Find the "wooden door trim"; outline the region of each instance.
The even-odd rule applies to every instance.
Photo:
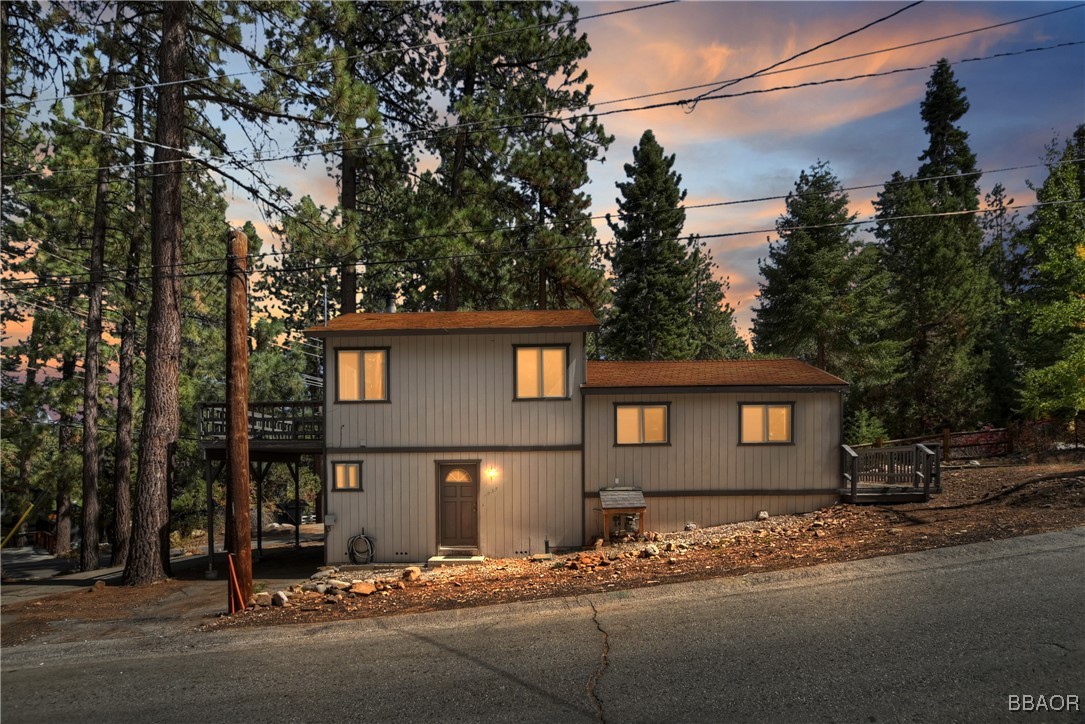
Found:
[[[482,459],[454,459],[452,460],[435,460],[435,488],[436,522],[437,528],[436,533],[438,549],[448,547],[453,548],[457,546],[445,546],[442,541],[442,507],[441,488],[443,481],[441,466],[458,466],[473,469],[473,478],[476,504],[475,509],[475,524],[476,539],[474,548],[479,548],[481,533],[479,523],[479,509],[481,491],[480,487],[481,465]]]

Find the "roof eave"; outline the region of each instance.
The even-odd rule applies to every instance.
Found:
[[[850,386],[847,382],[812,385],[724,385],[682,386],[669,385],[653,386],[644,385],[630,386],[611,386],[607,387],[582,385],[581,392],[585,395],[646,394],[668,393],[673,394],[698,393],[781,392],[811,392],[846,391]]]
[[[512,328],[504,327],[438,328],[377,330],[372,329],[356,330],[348,330],[325,327],[314,327],[304,330],[303,334],[310,337],[323,338],[363,336],[419,336],[426,335],[437,336],[467,334],[508,334],[531,333],[577,333],[598,331],[599,324],[592,325],[574,325]]]

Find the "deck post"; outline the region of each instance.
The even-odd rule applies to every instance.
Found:
[[[217,577],[214,568],[214,520],[213,481],[213,470],[212,463],[205,450],[204,454],[205,470],[207,517],[207,546],[208,568],[205,574],[206,578],[211,579]]]
[[[300,460],[290,464],[294,484],[295,500],[295,512],[294,516],[295,528],[295,548],[300,548],[300,527],[301,523],[300,508]]]

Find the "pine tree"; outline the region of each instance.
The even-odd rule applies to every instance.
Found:
[[[1030,215],[1030,225],[1022,235],[1027,265],[1027,287],[1020,308],[1028,324],[1028,336],[1021,341],[1028,368],[1024,376],[1022,396],[1023,410],[1031,416],[1071,420],[1085,408],[1085,199],[1085,128],[1084,124],[1077,128],[1060,153],[1055,142],[1049,147],[1047,156],[1048,176],[1036,190],[1037,200],[1043,204]]]
[[[703,241],[695,238],[690,250],[689,261],[692,277],[692,320],[697,346],[696,359],[736,359],[746,356],[749,351],[746,343],[737,332],[734,321],[734,310],[726,300],[726,293],[730,282],[719,277],[719,270]]]
[[[754,311],[754,345],[756,352],[797,357],[850,381],[853,385],[849,400],[849,417],[864,405],[879,407],[877,400],[868,399],[870,391],[878,390],[893,378],[899,346],[893,343],[889,333],[898,316],[885,299],[886,275],[877,264],[877,250],[863,245],[856,237],[848,207],[849,198],[827,162],[820,162],[801,172],[794,189],[786,198],[786,212],[776,221],[778,240],[770,245],[768,259],[761,262],[760,306]]]
[[[917,179],[894,174],[876,203],[879,219],[876,235],[883,245],[885,264],[891,276],[891,299],[902,311],[898,335],[905,348],[901,377],[892,390],[899,407],[892,425],[894,433],[911,434],[929,431],[944,421],[955,427],[976,423],[989,404],[984,384],[988,361],[981,348],[993,309],[994,287],[981,255],[982,234],[975,211],[979,208],[978,176],[966,133],[956,124],[969,108],[963,90],[956,82],[947,62],[942,60],[932,75],[920,110],[929,139]]]
[[[619,191],[617,220],[607,219],[615,238],[614,246],[607,256],[612,269],[613,305],[607,314],[600,335],[603,356],[612,359],[645,360],[689,359],[697,356],[698,346],[692,318],[693,278],[687,252],[687,242],[681,239],[686,214],[681,206],[687,194],[681,187],[681,177],[674,169],[675,155],[667,156],[651,130],[646,130],[633,150],[633,163],[624,165],[627,181],[616,183]]]

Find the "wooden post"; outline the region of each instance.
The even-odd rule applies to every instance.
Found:
[[[238,231],[231,231],[228,238],[227,273],[227,453],[229,472],[227,502],[232,514],[231,536],[227,541],[230,552],[234,553],[239,599],[246,603],[253,595],[251,540],[248,426],[248,341],[247,266],[248,240],[245,234]]]
[[[300,459],[290,466],[294,484],[295,500],[295,512],[294,516],[295,528],[295,548],[300,548],[300,527],[301,523],[300,506]]]

